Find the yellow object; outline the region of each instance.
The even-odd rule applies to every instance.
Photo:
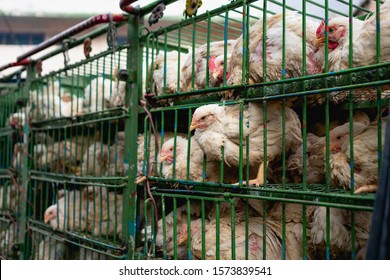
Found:
[[[186,0],[186,3],[185,14],[190,17],[194,15],[196,15],[198,8],[202,6],[202,0]]]

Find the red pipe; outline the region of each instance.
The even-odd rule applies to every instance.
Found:
[[[58,34],[43,42],[37,46],[33,49],[21,55],[21,56],[17,57],[17,61],[23,60],[59,42],[91,27],[98,24],[110,22],[110,14],[101,14],[103,15],[98,15],[87,19]],[[121,22],[127,20],[127,16],[123,14],[112,14],[112,18],[114,22]]]
[[[0,67],[0,71],[2,71],[11,67],[26,65],[30,64],[33,61],[29,59],[23,59],[23,60],[11,63],[9,63]]]
[[[130,5],[138,0],[120,0],[120,6],[121,10],[122,10],[130,14],[136,15],[140,13],[140,8],[138,7],[134,7]]]

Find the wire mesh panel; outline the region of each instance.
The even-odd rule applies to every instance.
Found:
[[[202,14],[192,11],[182,20],[166,26],[144,27],[144,17],[151,13],[149,26],[160,16],[163,3],[151,3],[128,17],[128,45],[118,46],[111,42],[108,50],[61,68],[41,76],[39,60],[29,66],[28,87],[12,86],[0,87],[0,138],[1,150],[0,176],[2,200],[1,233],[7,236],[1,247],[2,257],[13,256],[23,247],[25,258],[36,259],[359,259],[364,258],[381,162],[387,116],[389,74],[387,20],[390,2],[377,2],[372,12],[356,1],[269,1],[237,0]],[[23,234],[28,242],[19,247]],[[113,21],[107,33],[112,36]],[[20,197],[20,184],[26,192]],[[8,241],[18,235],[18,242]],[[23,206],[18,214],[17,205]],[[12,202],[15,193],[18,201]]]
[[[203,259],[364,259],[371,221],[371,213],[378,181],[385,125],[387,121],[388,79],[386,24],[382,19],[388,16],[388,2],[376,4],[376,11],[371,12],[358,3],[338,1],[338,8],[333,8],[327,0],[323,4],[311,1],[234,1],[221,7],[162,28],[148,29],[139,36],[143,51],[137,56],[143,69],[144,94],[149,106],[144,122],[139,122],[146,143],[155,147],[144,151],[144,172],[145,220],[141,233],[139,254],[150,258]],[[208,204],[217,204],[227,201],[233,210],[216,219],[210,217],[215,211]],[[187,224],[187,244],[184,250],[178,243],[182,221]],[[196,216],[201,221],[194,219],[196,204],[202,205]],[[361,52],[366,47],[371,56]],[[144,119],[144,112],[140,111],[139,118]],[[168,236],[166,226],[172,227]],[[236,246],[241,241],[244,247]],[[195,235],[189,231],[194,227]],[[196,228],[201,229],[196,236]]]
[[[31,154],[29,172],[30,176],[29,189],[30,199],[33,206],[30,212],[29,225],[33,230],[33,236],[31,240],[31,257],[41,259],[116,259],[125,257],[126,247],[122,245],[123,189],[126,184],[125,175],[129,165],[124,163],[124,147],[125,143],[124,126],[127,115],[125,104],[125,82],[119,80],[118,72],[126,67],[127,50],[124,46],[104,52],[85,60],[44,76],[38,77],[31,82],[29,97],[31,123],[29,150]]]
[[[26,100],[24,92],[24,83],[16,84],[11,83],[0,86],[0,100],[1,106],[0,120],[1,124],[0,131],[0,194],[1,229],[0,231],[1,237],[1,258],[8,259],[18,259],[20,256],[19,246],[20,242],[19,237],[19,230],[23,227],[21,216],[21,204],[24,203],[22,192],[22,175],[23,165],[22,156],[24,148],[23,143],[23,127],[26,115],[26,111],[25,107]]]
[[[337,259],[364,258],[370,224],[366,222],[371,219],[371,213],[363,211],[356,212],[356,222],[353,227],[355,232],[350,229],[350,221],[353,211],[334,208],[330,210],[333,215],[341,215],[342,220],[332,221],[331,233],[333,238],[329,245],[324,240],[320,240],[325,232],[327,227],[325,219],[327,208],[322,206],[306,205],[291,202],[286,203],[268,197],[240,196],[216,196],[210,192],[205,196],[195,192],[190,195],[184,195],[174,191],[168,193],[161,188],[155,194],[155,198],[160,201],[158,221],[145,217],[146,225],[141,231],[141,240],[145,243],[140,252],[147,256],[162,259],[235,259],[239,260],[254,259],[267,259],[271,260],[284,259],[323,259],[328,258]],[[150,199],[146,204],[151,203]]]

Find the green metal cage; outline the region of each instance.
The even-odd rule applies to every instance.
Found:
[[[0,184],[1,188],[0,192],[1,218],[0,228],[1,236],[0,254],[2,259],[18,259],[21,255],[18,249],[24,242],[23,235],[22,214],[26,200],[23,195],[22,174],[24,166],[22,162],[23,144],[23,124],[25,120],[25,108],[23,107],[27,99],[23,83],[20,79],[18,82],[0,85],[0,92],[1,114],[0,143],[1,147],[0,156]]]
[[[25,81],[0,87],[1,186],[2,190],[1,233],[7,236],[0,245],[2,257],[29,259],[360,259],[365,256],[381,162],[387,116],[389,73],[386,49],[386,25],[378,20],[389,12],[386,4],[376,1],[376,10],[371,12],[354,1],[337,1],[341,9],[331,8],[330,1],[268,1],[236,0],[210,11],[202,11],[167,25],[148,26],[145,18],[157,16],[155,6],[166,5],[169,10],[175,1],[159,1],[137,8],[130,5],[136,1],[120,1],[121,8],[129,14],[107,16],[108,26],[77,38],[69,44],[69,51],[87,40],[107,33],[111,41],[107,50],[43,75],[37,66],[56,55],[61,55],[62,49],[30,61],[23,70],[26,75]],[[373,34],[370,39],[372,59],[364,60],[354,48],[360,27],[370,25]],[[112,42],[115,26],[114,19],[127,23],[128,39],[122,46]],[[6,197],[17,190],[19,210],[11,209]],[[341,21],[343,41],[334,42],[335,21]],[[41,48],[69,35],[78,30],[71,29],[44,43]],[[336,64],[336,47],[346,43],[341,62]],[[18,60],[29,58],[30,54],[20,56]]]

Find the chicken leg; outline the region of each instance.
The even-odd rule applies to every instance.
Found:
[[[76,176],[81,176],[81,167],[77,166],[75,166],[71,165],[70,167],[69,165],[69,169],[71,173],[75,173]]]
[[[262,162],[259,167],[257,175],[258,176],[254,179],[252,179],[248,181],[248,185],[256,185],[258,187],[264,184],[264,162]],[[269,162],[269,161],[267,161],[266,164],[267,167]],[[233,185],[239,185],[239,183],[237,183]]]
[[[248,181],[249,185],[256,185],[258,187],[264,184],[264,162],[262,162],[259,167],[257,175],[258,176],[254,179]],[[266,162],[266,168],[268,165],[269,161]]]
[[[354,193],[355,194],[365,193],[370,192],[376,192],[378,187],[377,185],[373,184],[369,185],[365,185],[355,190]]]

